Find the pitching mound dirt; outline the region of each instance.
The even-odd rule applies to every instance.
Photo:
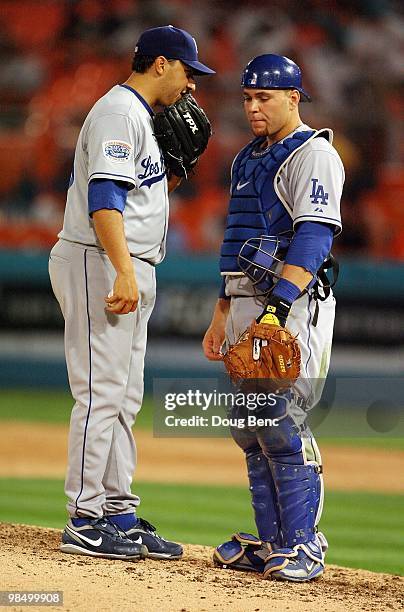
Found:
[[[256,575],[214,568],[211,559],[211,549],[200,546],[186,546],[184,557],[181,561],[152,561],[126,562],[62,554],[58,549],[61,534],[58,530],[0,523],[0,590],[64,591],[64,608],[46,607],[53,610],[96,612],[110,611],[167,612],[264,612],[268,611],[285,612],[329,612],[402,610],[404,606],[404,579],[400,577],[332,566],[328,566],[325,576],[316,582],[304,584],[290,584],[267,581]],[[23,610],[19,606],[10,610]]]

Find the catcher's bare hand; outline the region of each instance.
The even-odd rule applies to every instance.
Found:
[[[223,356],[220,350],[225,338],[224,325],[211,325],[208,329],[204,337],[202,344],[205,356],[212,361],[219,361],[223,360]]]
[[[225,339],[225,328],[230,306],[230,300],[223,299],[219,298],[216,304],[211,323],[204,337],[202,344],[204,353],[207,358],[212,361],[219,361],[223,360],[223,356],[221,352],[221,347]]]
[[[136,310],[139,298],[139,293],[135,277],[133,271],[127,271],[129,272],[117,274],[112,293],[112,295],[108,295],[105,299],[106,305],[106,311],[119,315],[127,314]]]

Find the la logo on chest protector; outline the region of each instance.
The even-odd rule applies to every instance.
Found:
[[[193,134],[197,132],[198,130],[198,128],[189,111],[185,113],[184,112],[183,116],[185,120],[188,124]]]

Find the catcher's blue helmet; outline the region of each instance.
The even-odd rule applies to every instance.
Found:
[[[302,88],[302,80],[301,71],[298,65],[288,58],[283,56],[272,54],[265,54],[256,57],[248,63],[243,73],[241,84],[243,88],[270,89],[295,89],[300,92],[302,101],[306,101],[311,102],[311,96]]]

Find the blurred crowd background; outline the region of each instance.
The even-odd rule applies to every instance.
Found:
[[[403,4],[397,0],[276,0],[272,1],[184,0],[19,0],[0,1],[0,249],[50,249],[62,224],[66,190],[72,164],[75,144],[82,123],[91,105],[113,85],[128,78],[135,43],[144,28],[170,24],[187,29],[197,38],[200,58],[218,72],[213,78],[198,79],[197,97],[210,116],[215,134],[193,177],[173,195],[169,243],[171,253],[215,253],[220,246],[227,203],[230,166],[236,151],[251,138],[243,114],[239,77],[247,61],[256,55],[271,52],[286,55],[298,63],[303,71],[305,88],[313,95],[314,103],[301,105],[302,119],[313,127],[331,127],[336,135],[334,143],[343,160],[347,176],[343,199],[344,231],[336,243],[336,251],[345,255],[404,260],[403,68],[404,32]]]

